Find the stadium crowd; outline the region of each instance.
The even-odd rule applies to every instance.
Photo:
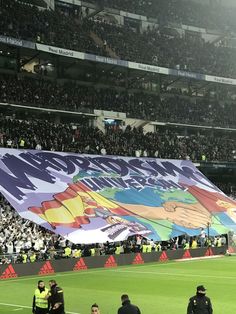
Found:
[[[201,242],[201,234],[195,237],[191,237],[184,235],[180,237],[170,239],[169,241],[158,242],[138,236],[131,237],[127,240],[122,242],[108,243],[110,242],[88,245],[76,245],[62,237],[51,232],[25,219],[21,218],[5,199],[0,194],[0,264],[17,263],[23,263],[54,259],[71,258],[77,258],[81,257],[117,254],[124,254],[134,252],[141,252],[146,253],[154,251],[171,250],[182,248],[186,249],[191,248],[193,249],[202,246],[221,246],[226,244],[227,240],[225,235],[216,237],[204,238],[204,242]]]
[[[98,17],[96,20],[89,20],[90,27],[108,46],[112,48],[121,59],[142,63],[151,64],[155,65],[200,73],[211,74],[229,77],[235,77],[236,73],[236,69],[232,62],[235,57],[235,49],[219,45],[217,46],[200,38],[190,37],[185,36],[181,37],[177,32],[170,35],[166,29],[161,29],[157,27],[148,27],[146,31],[142,32],[135,30],[127,25],[123,26],[112,23]]]
[[[235,143],[235,138],[221,134],[217,136],[214,134],[206,136],[200,133],[186,136],[180,136],[175,132],[168,129],[158,131],[153,133],[149,132],[145,134],[142,128],[135,128],[119,126],[107,126],[105,133],[95,127],[91,127],[86,125],[76,126],[69,124],[56,123],[43,120],[19,120],[2,117],[0,127],[0,146],[11,148],[47,150],[94,154],[110,155],[154,157],[173,159],[190,159],[194,161],[235,161],[236,156]]]
[[[69,81],[63,84],[53,81],[34,79],[30,77],[19,77],[0,74],[0,102],[27,105],[72,111],[91,112],[95,109],[99,109],[112,111],[125,112],[128,117],[147,120],[165,122],[194,124],[211,126],[230,127],[236,127],[236,116],[235,105],[233,101],[225,102],[219,101],[215,99],[203,98],[193,99],[179,95],[162,94],[161,96],[144,92],[136,92],[120,91],[113,88],[98,88],[82,86],[78,86],[75,81]]]
[[[121,59],[148,63],[156,65],[223,76],[236,77],[236,67],[235,63],[236,53],[234,49],[208,43],[199,38],[184,37],[160,27],[149,27],[143,32],[127,25],[118,25],[106,18],[89,18],[89,8],[84,14],[80,7],[56,6],[55,11],[43,10],[15,1],[0,1],[0,27],[2,35],[65,48],[108,56],[107,46]],[[21,119],[0,114],[0,146],[10,148],[45,150],[108,155],[155,157],[177,159],[190,159],[194,161],[236,161],[235,137],[230,133],[211,132],[206,136],[204,129],[197,132],[188,131],[183,135],[172,129],[160,128],[155,132],[145,133],[142,128],[133,128],[129,125],[107,126],[104,132],[86,123],[79,125],[61,123],[29,117]],[[141,92],[131,92],[80,86],[74,82],[61,83],[56,81],[34,79],[21,76],[17,77],[0,75],[0,102],[85,112],[91,112],[95,109],[110,110],[124,112],[130,117],[155,121],[193,124],[223,127],[236,127],[236,112],[233,103],[214,101],[205,98],[194,100],[187,97],[158,95]],[[34,262],[38,260],[57,259],[62,258],[135,252],[195,247],[202,245],[199,237],[194,238],[182,237],[161,243],[133,238],[119,244],[115,243],[96,244],[88,246],[84,245],[75,245],[31,222],[20,217],[4,198],[0,196],[0,263],[21,262]],[[158,17],[162,26],[169,22],[176,22],[199,26],[200,24],[210,28],[220,27],[224,30],[236,27],[235,20],[227,19],[227,25],[224,20],[225,8],[222,15],[215,14],[214,9],[209,13],[200,5],[183,1],[177,8],[174,0],[167,1],[141,0],[119,0],[115,1],[103,0],[100,4],[130,11],[133,5],[136,13]],[[226,238],[222,235],[202,244],[219,246],[226,244]],[[102,41],[103,45],[99,45],[93,38],[94,32]],[[223,185],[223,189],[232,195],[231,185]],[[183,14],[183,5],[188,13]],[[208,19],[208,13],[215,17]]]
[[[118,0],[114,1],[110,0],[100,0],[99,3],[106,7],[146,16],[150,17],[157,18],[159,23],[164,24],[169,22],[182,24],[210,29],[225,30],[236,30],[235,15],[235,10],[233,7],[228,8],[215,2],[210,3],[206,1],[204,3],[192,1],[181,0],[177,2],[174,0],[165,1],[165,0]],[[96,0],[91,0],[88,2],[96,4],[99,2]]]
[[[36,7],[16,1],[1,1],[0,14],[0,24],[1,34],[19,39],[23,39],[52,45],[73,50],[80,50],[86,52],[92,52],[98,54],[104,54],[104,51],[99,48],[90,37],[88,33],[89,29],[86,28],[86,23],[81,24],[81,10],[77,9],[70,11],[65,9],[64,11],[59,9],[55,11],[45,10],[40,10]]]
[[[226,48],[222,45],[217,45],[206,42],[200,38],[182,37],[177,33],[170,33],[162,28],[152,27],[148,27],[146,31],[142,32],[127,25],[122,26],[114,23],[104,18],[89,18],[89,14],[84,16],[78,7],[71,8],[59,6],[56,7],[55,11],[42,11],[28,5],[13,1],[9,2],[2,1],[0,13],[0,28],[3,35],[29,40],[36,42],[64,48],[107,56],[107,46],[111,48],[119,58],[127,60],[197,72],[232,77],[236,77],[236,66],[234,62],[236,56],[235,49],[231,48]],[[92,37],[92,33],[96,33],[104,43],[100,46]],[[24,24],[20,23],[24,19]]]

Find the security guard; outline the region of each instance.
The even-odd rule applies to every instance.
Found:
[[[197,291],[196,295],[190,298],[187,310],[187,314],[212,314],[213,312],[212,306],[210,298],[206,297],[206,290],[204,286],[202,285],[201,285],[197,287]]]
[[[147,244],[143,243],[145,244],[142,244],[142,253],[147,253]]]
[[[28,256],[23,250],[21,255],[22,261],[22,263],[27,263]]]
[[[47,314],[48,312],[49,307],[48,304],[47,296],[49,292],[49,290],[45,287],[45,283],[41,280],[39,281],[38,282],[38,286],[35,292],[33,299],[32,313],[37,314]]]
[[[115,253],[116,255],[120,255],[121,251],[121,247],[119,243],[117,247],[116,245]]]
[[[29,258],[31,263],[34,263],[36,260],[36,255],[34,251],[30,256]]]
[[[95,256],[95,248],[93,247],[90,248],[91,256]]]
[[[49,313],[52,314],[65,314],[64,307],[64,299],[63,292],[62,288],[58,287],[58,286],[55,280],[50,280],[49,283],[50,288],[51,288],[49,293],[48,296],[49,296],[48,298],[50,306],[50,310]]]
[[[64,250],[64,253],[63,257],[68,258],[71,256],[72,252],[72,251],[71,247],[67,246]]]

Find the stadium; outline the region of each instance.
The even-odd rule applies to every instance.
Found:
[[[233,0],[0,0],[0,313],[45,314],[142,314],[174,313],[201,314],[231,314],[235,311],[234,296],[236,273],[236,21],[236,4]]]

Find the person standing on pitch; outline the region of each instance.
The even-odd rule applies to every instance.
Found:
[[[129,301],[129,296],[127,294],[123,294],[121,297],[122,306],[118,309],[118,314],[141,314],[141,312],[139,308],[135,305],[131,304],[130,299]]]
[[[206,295],[206,290],[204,286],[202,285],[201,285],[197,287],[197,290],[196,295],[190,298],[187,309],[187,314],[212,314],[213,312],[213,310],[210,298],[209,299]]]
[[[32,309],[32,313],[37,314],[47,314],[49,309],[49,304],[47,298],[47,297],[49,290],[45,287],[45,283],[41,280],[39,281],[38,282],[38,286],[34,293]]]
[[[58,286],[55,280],[50,280],[49,282],[50,290],[48,296],[49,303],[50,307],[50,309],[49,313],[52,314],[65,314],[64,305],[64,299],[63,292],[62,288],[58,287]]]

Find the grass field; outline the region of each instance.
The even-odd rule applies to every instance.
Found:
[[[27,314],[31,313],[32,296],[38,279],[43,278],[47,284],[49,279],[55,278],[64,291],[66,306],[66,314],[75,313],[86,314],[90,313],[90,307],[92,303],[97,302],[100,307],[101,314],[111,314],[117,313],[117,309],[120,305],[120,294],[127,293],[130,295],[131,301],[139,306],[143,314],[185,314],[188,298],[194,294],[196,286],[203,283],[207,288],[207,293],[211,297],[215,314],[233,314],[236,310],[235,296],[236,286],[236,257],[225,257],[223,258],[177,262],[161,263],[130,266],[108,269],[99,269],[69,273],[62,273],[54,276],[40,277],[27,277],[9,280],[0,282],[0,313],[18,313]]]

